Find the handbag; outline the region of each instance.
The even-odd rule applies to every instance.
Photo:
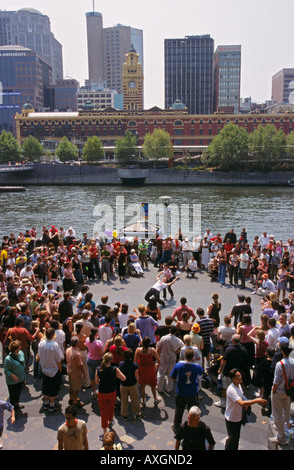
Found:
[[[286,375],[285,368],[282,360],[281,363],[282,367],[285,383],[285,391],[286,395],[290,397],[292,401],[293,399],[294,401],[294,379],[290,379],[290,383],[289,383]]]

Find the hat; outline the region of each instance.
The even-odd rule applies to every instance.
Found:
[[[200,325],[197,323],[193,324],[193,325],[191,329],[192,332],[196,334],[200,332]]]
[[[269,278],[268,274],[263,274],[262,277],[264,279],[268,279]]]
[[[289,344],[289,339],[287,337],[283,336],[278,338],[278,341],[281,345],[282,343],[286,344]]]
[[[131,253],[136,251],[134,250],[136,249],[133,249],[132,248]]]

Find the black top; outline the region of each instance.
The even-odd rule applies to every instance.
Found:
[[[99,381],[99,384],[98,389],[99,393],[111,393],[115,391],[116,391],[116,371],[117,367],[115,366],[109,366],[102,370],[99,366],[97,369]]]
[[[183,450],[206,450],[205,441],[207,441],[210,445],[215,446],[215,441],[213,437],[210,429],[203,421],[199,421],[197,428],[188,426],[188,421],[185,421],[174,437],[178,440],[183,440],[182,447]]]

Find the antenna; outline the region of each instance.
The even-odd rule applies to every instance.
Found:
[[[93,12],[95,12],[95,0],[93,0]]]

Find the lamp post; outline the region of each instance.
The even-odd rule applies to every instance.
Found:
[[[164,210],[164,235],[168,236],[167,235],[168,215],[168,207],[169,203],[172,198],[172,197],[165,195],[167,196],[161,196],[160,198],[165,207]]]

